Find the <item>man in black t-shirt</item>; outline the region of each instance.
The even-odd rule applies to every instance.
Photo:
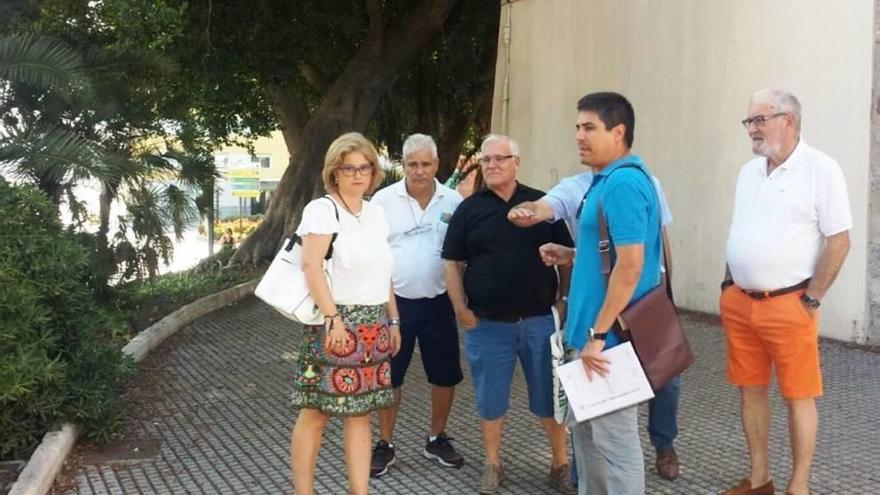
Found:
[[[550,307],[559,303],[560,314],[565,315],[564,299],[558,296],[567,294],[570,269],[561,267],[558,279],[554,268],[545,266],[538,255],[538,247],[550,241],[572,247],[572,241],[564,222],[544,223],[521,229],[507,220],[507,213],[515,205],[541,198],[544,193],[518,183],[516,177],[520,161],[517,144],[507,136],[489,135],[482,144],[480,166],[487,189],[471,195],[461,203],[450,221],[442,252],[448,292],[460,326],[466,330],[465,348],[474,384],[477,411],[481,418],[486,464],[479,492],[483,494],[496,494],[503,475],[499,455],[504,416],[509,404],[510,387],[517,357],[522,364],[529,392],[529,408],[541,420],[553,452],[549,483],[563,493],[574,494],[568,463],[565,428],[554,421],[551,359],[549,338],[555,329]]]

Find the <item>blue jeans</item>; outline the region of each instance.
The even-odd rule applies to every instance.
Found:
[[[524,319],[517,323],[507,323],[483,319],[474,327],[465,333],[465,350],[471,372],[477,411],[481,419],[492,420],[502,417],[508,410],[511,384],[517,360],[521,362],[527,386],[530,412],[541,418],[554,417],[551,356],[549,336],[555,331],[552,316],[548,314]]]
[[[648,430],[651,442],[657,453],[673,448],[674,441],[678,434],[677,412],[681,391],[681,376],[674,378],[661,389],[655,392],[655,398],[649,401]]]

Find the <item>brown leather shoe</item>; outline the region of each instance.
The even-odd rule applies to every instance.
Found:
[[[478,493],[482,495],[493,495],[498,493],[503,477],[503,470],[501,466],[486,463],[484,467],[484,471]]]
[[[747,478],[741,481],[738,485],[722,493],[721,495],[774,495],[774,489],[772,479],[762,486],[752,489],[750,480]]]
[[[656,463],[656,468],[658,473],[661,478],[671,481],[673,481],[679,477],[680,471],[679,461],[676,453],[674,449],[670,448],[657,454]]]
[[[577,495],[577,490],[575,487],[571,478],[571,469],[568,463],[556,468],[551,468],[548,478],[549,485],[565,495]]]

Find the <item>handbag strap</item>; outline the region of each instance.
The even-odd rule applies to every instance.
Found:
[[[328,248],[327,254],[325,255],[324,259],[327,260],[331,259],[333,254],[334,246],[335,241],[338,235],[338,232],[334,232],[331,238],[331,242]],[[339,212],[336,203],[329,195],[325,195],[324,198],[328,199],[333,206],[337,223],[339,223]],[[341,230],[341,224],[340,227]]]
[[[613,268],[611,253],[613,246],[610,240],[609,231],[603,207],[603,200],[600,196],[597,213],[598,213],[599,237],[598,249],[601,260],[601,269],[606,281],[606,286],[610,284],[610,275]],[[662,260],[665,275],[661,281],[665,286],[667,294],[672,301],[673,299],[669,270],[667,268],[668,264],[667,253],[663,246],[662,237],[662,215],[658,214],[659,226],[660,228]],[[651,186],[654,191],[654,195],[657,201],[658,208],[661,206],[659,196],[651,178],[642,168],[632,164],[624,164],[619,167],[608,174],[608,177],[621,168],[634,168],[642,172],[648,180]]]
[[[331,238],[331,242],[328,248],[326,255],[324,256],[324,260],[331,260],[334,248],[334,243],[338,236],[338,232],[334,232]],[[302,240],[299,235],[295,234],[291,237],[291,242],[288,243],[285,249],[286,251],[290,251],[296,243],[301,245]],[[328,195],[322,197],[326,198],[333,206],[337,222],[339,222],[339,213],[338,208],[334,200]]]

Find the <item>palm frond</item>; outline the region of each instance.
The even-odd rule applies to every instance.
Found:
[[[82,48],[84,72],[90,73],[119,72],[128,72],[135,71],[160,75],[173,75],[179,70],[178,66],[168,58],[150,51],[131,48],[121,52],[112,52],[100,47],[91,46]]]
[[[205,152],[191,152],[178,150],[170,147],[163,156],[175,161],[178,165],[178,178],[183,184],[191,187],[200,188],[208,187],[218,179],[220,175],[216,168],[213,155]]]
[[[128,221],[132,234],[139,239],[162,235],[166,225],[161,196],[161,192],[157,186],[149,184],[143,184],[139,187],[130,189],[125,201],[128,212]]]
[[[185,228],[190,225],[199,218],[199,212],[193,199],[184,191],[175,185],[168,185],[164,191],[164,195],[165,211],[167,223],[170,226],[178,240],[182,239],[182,235]]]
[[[103,162],[103,149],[96,143],[69,129],[53,127],[23,129],[17,126],[0,133],[0,168],[6,168],[16,175],[35,175],[59,181],[92,178],[104,181],[110,178],[111,172]]]
[[[69,101],[75,89],[87,89],[89,85],[82,57],[78,51],[56,38],[29,33],[0,37],[0,78],[15,83],[23,83],[39,89],[52,92]]]

